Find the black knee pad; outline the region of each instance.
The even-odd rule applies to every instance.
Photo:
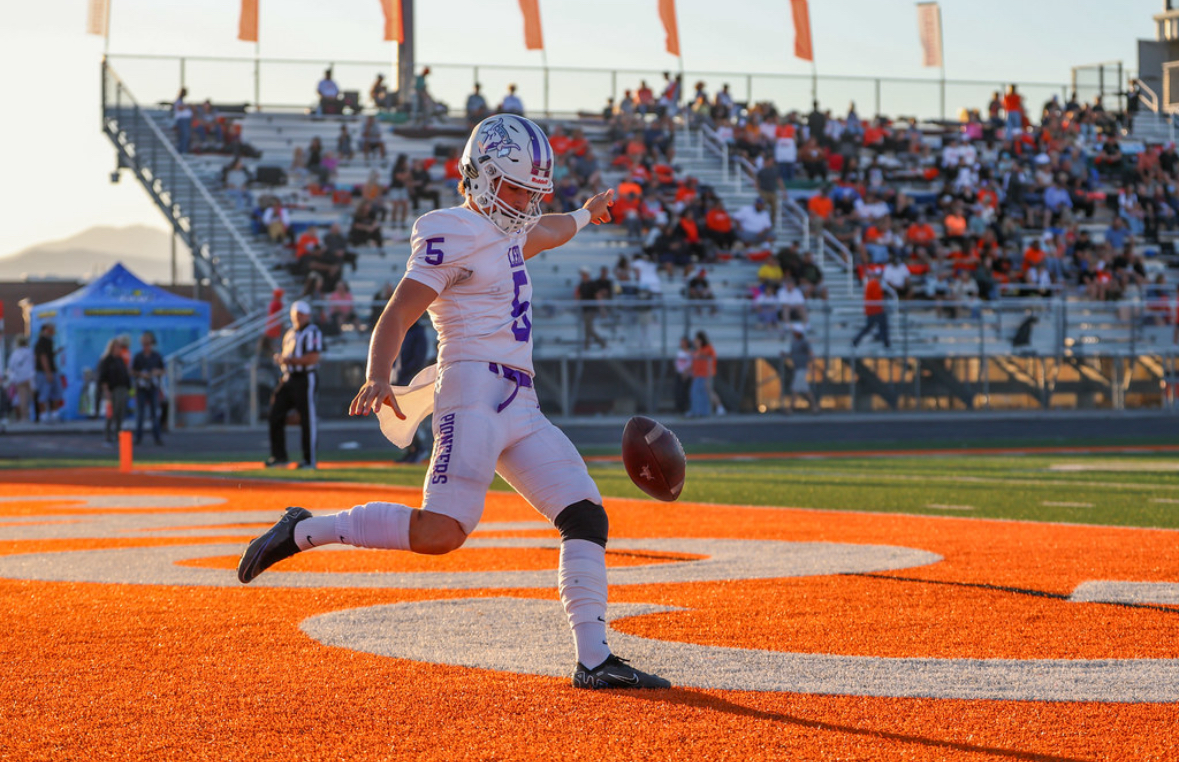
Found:
[[[566,507],[554,520],[554,524],[561,535],[562,541],[575,539],[589,541],[606,548],[608,533],[608,517],[603,507],[588,500],[584,500]]]

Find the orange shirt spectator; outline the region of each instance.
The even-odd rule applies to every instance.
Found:
[[[308,254],[311,250],[320,247],[320,241],[318,235],[310,229],[303,232],[299,237],[296,243],[296,257],[300,258]]]
[[[880,281],[876,276],[868,279],[864,289],[864,312],[866,316],[878,315],[884,311],[883,301],[884,297],[883,289]]]
[[[572,143],[571,138],[563,133],[558,133],[551,136],[549,140],[553,151],[557,155],[563,155],[569,151]]]
[[[715,376],[717,359],[715,350],[710,344],[699,348],[694,352],[692,362],[692,376],[696,378],[710,378]]]
[[[874,124],[869,126],[864,130],[863,137],[863,144],[866,146],[874,146],[882,144],[885,136],[885,131]]]
[[[1025,273],[1029,267],[1038,266],[1043,263],[1045,257],[1045,253],[1040,245],[1036,242],[1037,245],[1030,245],[1025,251],[1023,255],[1023,260],[1021,270]]]
[[[725,209],[718,207],[714,207],[707,212],[705,220],[705,224],[708,229],[718,233],[727,233],[732,231],[733,224],[730,216]]]
[[[967,229],[967,222],[965,216],[959,213],[951,212],[944,219],[944,225],[946,236],[953,238],[961,238],[965,237]]]
[[[686,204],[697,196],[697,191],[695,187],[685,184],[681,184],[677,190],[674,201]]]
[[[819,218],[825,220],[829,219],[833,212],[834,206],[833,202],[828,196],[821,194],[816,194],[807,200],[807,207],[809,212]]]
[[[1023,113],[1023,99],[1018,93],[1012,92],[1008,92],[1003,98],[1003,107],[1006,113],[1010,114],[1016,112]]]
[[[918,246],[929,245],[935,242],[937,238],[937,234],[933,227],[926,222],[914,222],[906,229],[906,238],[909,244]]]

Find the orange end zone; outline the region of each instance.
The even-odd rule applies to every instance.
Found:
[[[0,578],[0,602],[11,623],[0,635],[10,678],[0,682],[0,706],[6,707],[2,755],[16,759],[483,759],[1118,759],[1172,759],[1179,756],[1175,703],[1044,702],[851,696],[686,688],[640,694],[575,692],[561,679],[392,658],[322,644],[299,629],[309,617],[363,607],[413,601],[504,596],[556,600],[554,588],[501,590],[318,587],[304,589]],[[1077,586],[1091,580],[1174,581],[1179,559],[1177,532],[975,520],[677,504],[675,511],[641,500],[608,500],[612,538],[633,540],[677,537],[898,546],[937,553],[939,563],[874,573],[611,586],[611,602],[657,604],[678,610],[613,622],[615,631],[657,640],[764,651],[883,657],[1006,659],[1179,659],[1179,609],[1173,606],[1131,607],[1067,601]],[[1,494],[30,500],[2,504],[0,532],[46,532],[38,539],[0,539],[0,559],[15,561],[25,554],[122,549],[134,568],[138,549],[240,545],[294,502],[324,512],[376,499],[419,504],[418,490],[348,485],[246,482],[93,470],[2,473]],[[441,558],[352,549],[301,554],[283,563],[289,573],[477,572],[555,569],[555,550],[471,547]],[[484,517],[487,535],[556,537],[552,531],[495,531],[496,522],[539,522],[539,516],[516,495],[491,494]],[[615,570],[681,566],[693,554],[610,550],[609,563]],[[188,573],[231,570],[236,558],[197,547],[196,557],[173,564]],[[516,630],[523,622],[489,621],[486,628]],[[200,496],[216,503],[178,506]],[[169,522],[171,536],[148,520]],[[52,556],[34,566],[52,568]]]

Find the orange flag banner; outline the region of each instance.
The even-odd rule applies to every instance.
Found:
[[[404,43],[404,28],[402,15],[401,0],[380,0],[385,20],[383,40]]]
[[[922,2],[917,4],[919,28],[919,36],[923,51],[923,67],[940,67],[944,66],[942,46],[942,33],[940,11],[938,2]]]
[[[242,0],[239,27],[238,39],[242,41],[258,42],[259,36],[259,6],[260,0]]]
[[[540,50],[544,48],[542,29],[539,5],[539,0],[518,0],[524,21],[524,41],[526,50]]]
[[[668,53],[677,56],[681,56],[678,32],[678,26],[676,13],[675,0],[659,0],[659,14],[666,32],[666,48]]]
[[[795,56],[803,60],[814,61],[813,48],[809,15],[808,0],[791,0],[792,4],[793,18],[796,33],[795,40]]]
[[[92,35],[105,36],[107,32],[108,8],[109,0],[89,0],[88,5],[87,33]]]

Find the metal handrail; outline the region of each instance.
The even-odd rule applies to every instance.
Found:
[[[279,287],[267,267],[258,259],[251,244],[231,221],[203,183],[184,160],[176,148],[154,121],[145,117],[137,101],[118,75],[104,59],[102,63],[104,77],[109,75],[121,92],[126,94],[134,111],[134,115],[147,125],[148,129],[164,147],[169,157],[180,169],[201,197],[253,266],[268,290],[272,291]],[[135,156],[137,164],[142,160],[137,150]],[[119,129],[125,135],[127,130]],[[153,176],[157,176],[153,168]],[[131,143],[132,149],[136,145]]]

